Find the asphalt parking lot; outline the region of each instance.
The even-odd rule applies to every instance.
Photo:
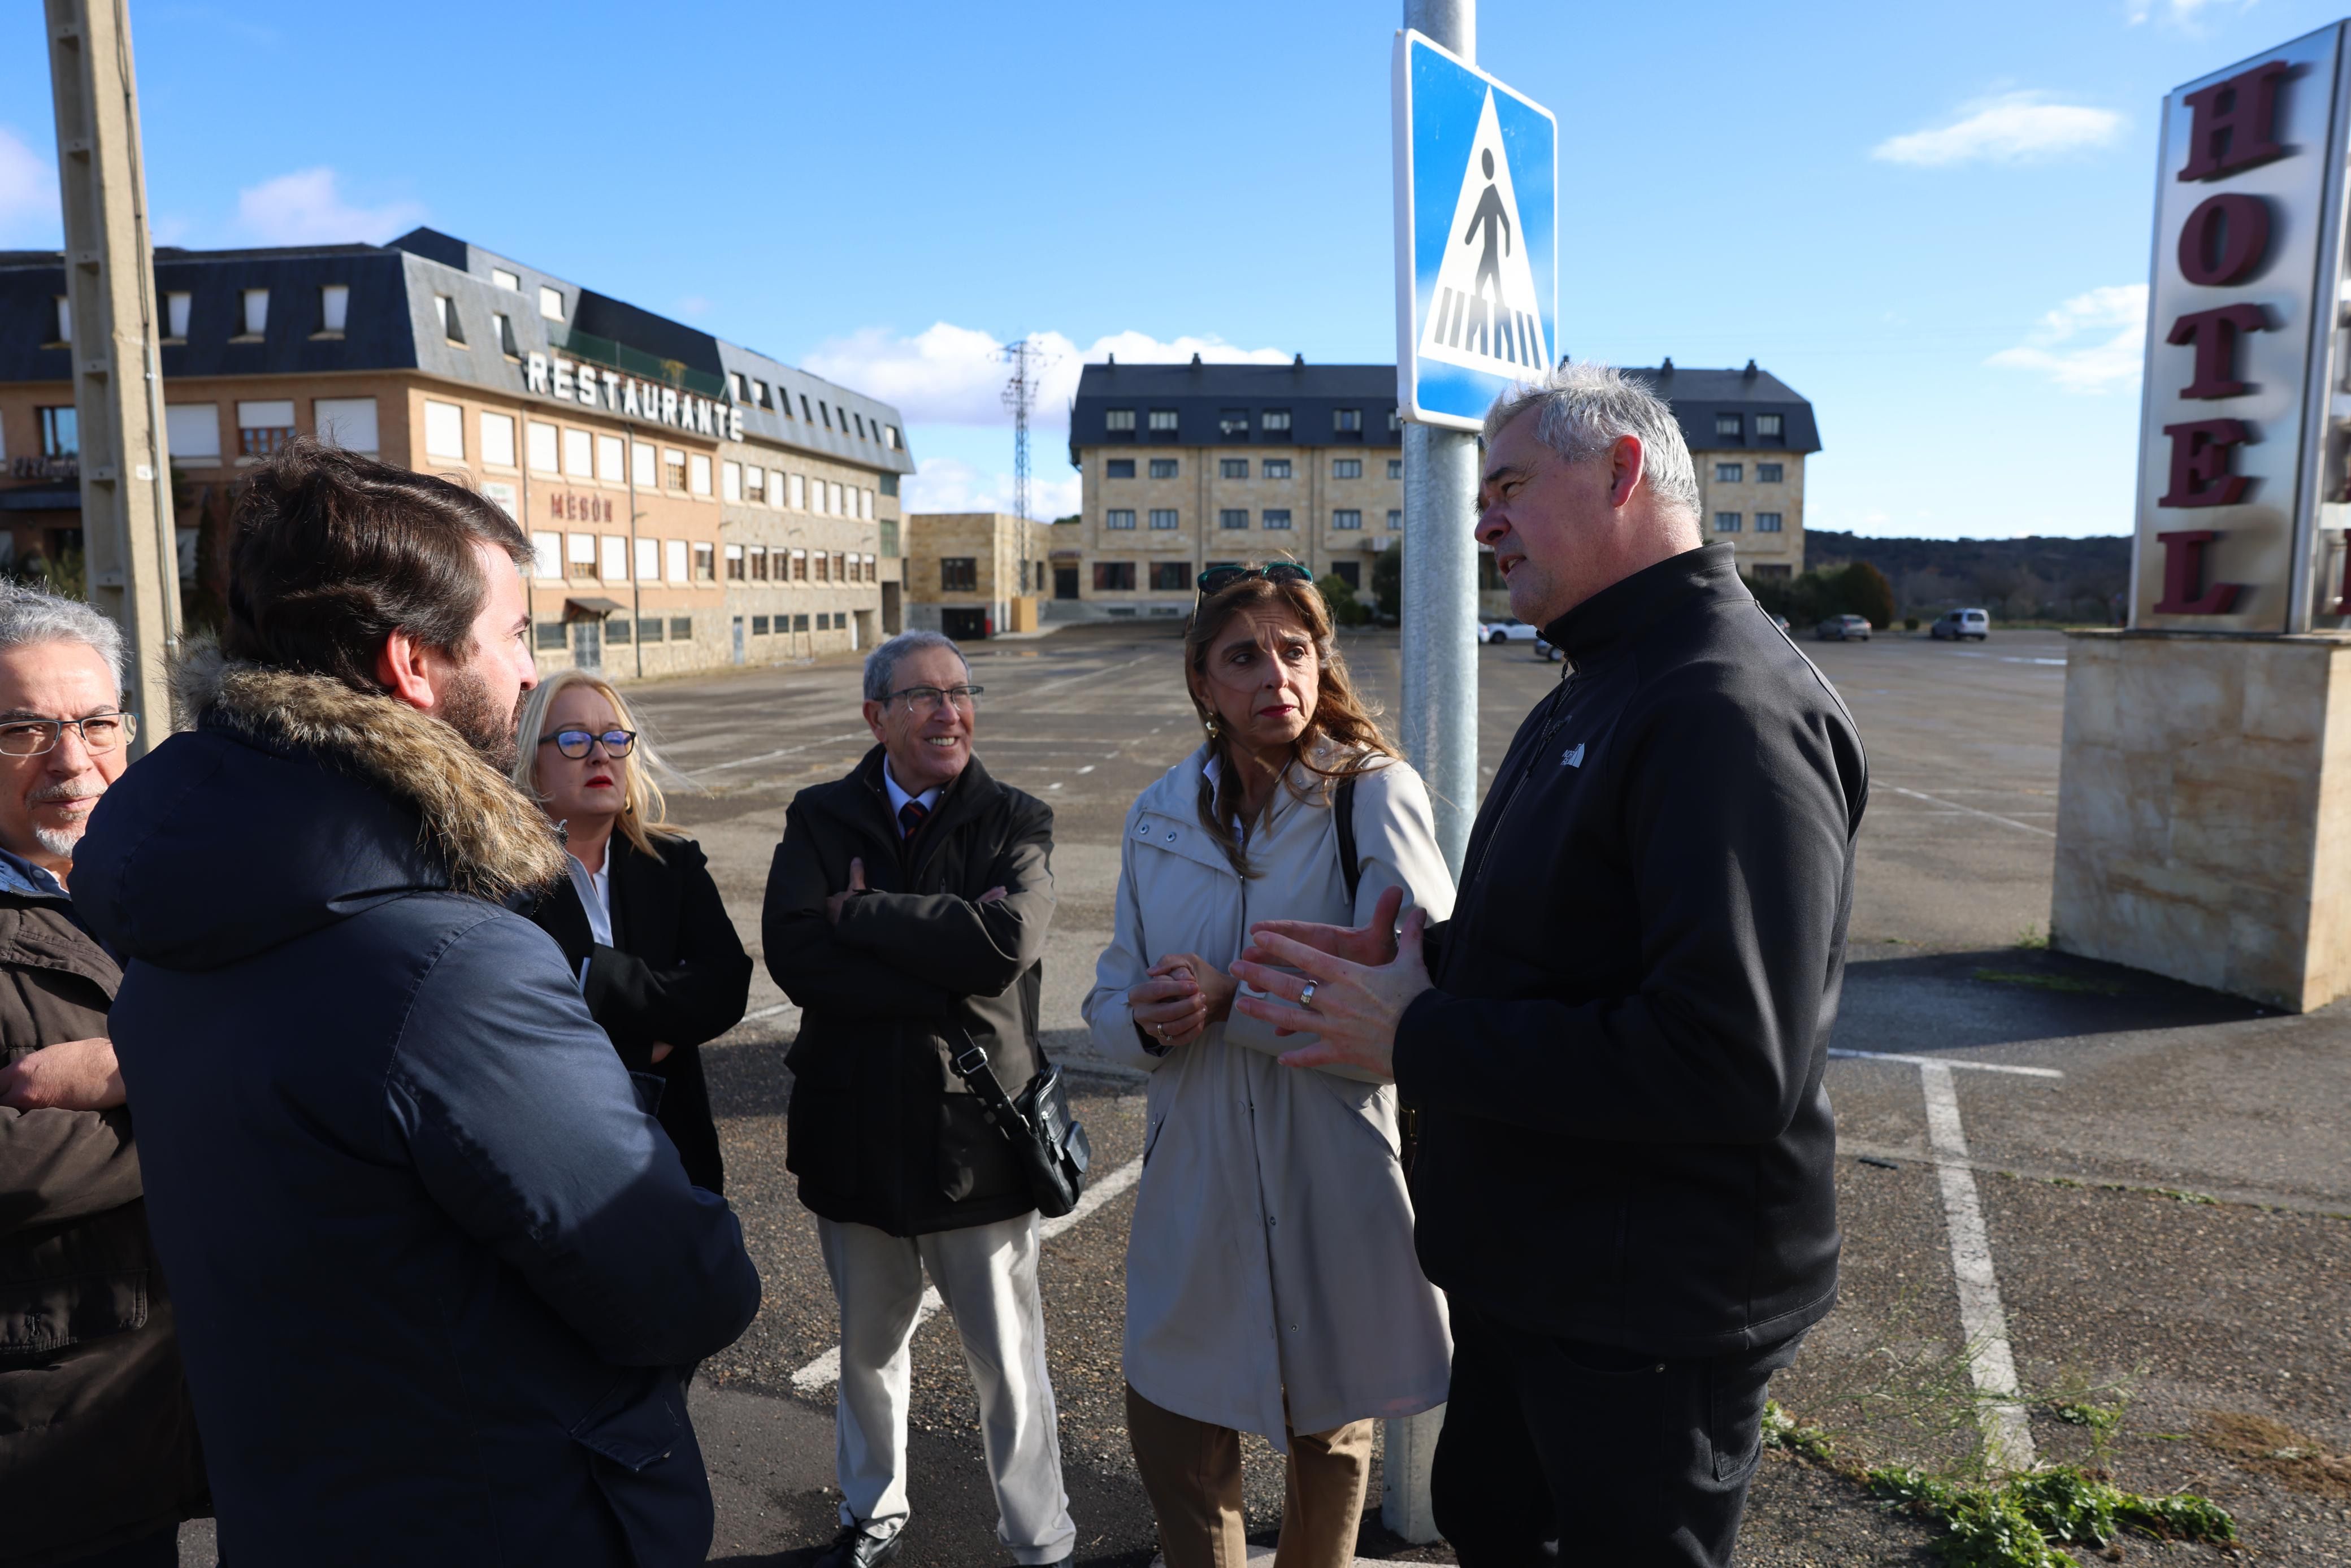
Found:
[[[2198,1490],[2236,1513],[2250,1557],[2285,1563],[2351,1563],[2351,1028],[2338,1010],[2297,1018],[2045,949],[2065,651],[2056,633],[2015,632],[1968,647],[1897,635],[1858,645],[1801,643],[1848,700],[1870,752],[1873,778],[1843,1013],[1830,1082],[1839,1113],[1844,1299],[1774,1390],[1788,1408],[1833,1435],[1840,1462],[1961,1466],[1983,1437],[1986,1406],[1972,1385],[1997,1338],[2014,1371],[2013,1390],[1990,1405],[1995,1438],[2050,1459],[2094,1459],[2133,1490]],[[1046,960],[1047,1047],[1080,1073],[1100,1172],[1119,1173],[1140,1151],[1134,1086],[1089,1060],[1076,1009],[1109,932],[1123,812],[1136,792],[1196,743],[1171,626],[1088,627],[971,650],[986,695],[977,748],[997,776],[1056,805],[1060,908]],[[745,1339],[705,1366],[696,1416],[720,1502],[716,1563],[799,1564],[831,1534],[831,1301],[812,1228],[782,1166],[793,1010],[761,972],[746,1023],[708,1053],[731,1189],[766,1281],[766,1306]],[[842,774],[868,746],[847,661],[642,687],[634,697],[669,759],[698,787],[673,807],[702,841],[747,943],[757,952],[760,893],[786,806],[798,787]],[[1121,1192],[1048,1241],[1042,1280],[1080,1563],[1144,1565],[1153,1528],[1119,1422],[1121,1270],[1131,1196]],[[971,1396],[950,1322],[935,1317],[917,1332],[909,1566],[999,1563]],[[1831,1467],[1774,1452],[1758,1479],[1740,1561],[1768,1564],[1933,1563],[1928,1527],[1886,1511]],[[1524,711],[1559,674],[1521,644],[1481,649],[1481,757],[1489,770]],[[1393,632],[1348,639],[1362,685],[1391,700],[1397,685]],[[1279,1522],[1280,1475],[1261,1446],[1249,1462],[1253,1530]],[[1443,1547],[1407,1550],[1376,1527],[1376,1485],[1363,1554],[1449,1563]],[[2220,1548],[2132,1541],[2129,1560],[2218,1560]],[[1975,1247],[1963,1291],[1952,1238]]]

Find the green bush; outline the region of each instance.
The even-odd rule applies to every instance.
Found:
[[[1905,617],[1904,625],[1906,631],[1915,632],[1919,629],[1920,622],[1918,617],[1915,616]]]
[[[1371,584],[1374,601],[1380,615],[1392,621],[1400,621],[1402,591],[1401,564],[1403,543],[1400,538],[1374,558],[1371,576]]]
[[[1882,572],[1867,561],[1859,561],[1824,571],[1809,571],[1792,579],[1750,579],[1750,591],[1767,611],[1784,616],[1799,630],[1838,614],[1859,614],[1876,628],[1890,630],[1897,612],[1893,588]]]
[[[1357,598],[1353,586],[1334,573],[1318,580],[1315,585],[1330,610],[1334,622],[1341,627],[1353,627],[1367,624],[1373,618],[1373,611]]]

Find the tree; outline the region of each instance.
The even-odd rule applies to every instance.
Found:
[[[1876,628],[1889,628],[1896,616],[1896,602],[1891,583],[1878,568],[1865,560],[1856,560],[1834,576],[1833,596],[1840,604],[1838,612],[1862,615]]]
[[[1371,582],[1374,602],[1380,616],[1392,621],[1400,621],[1402,589],[1401,571],[1402,540],[1398,539],[1375,556],[1371,572]]]
[[[1372,611],[1357,598],[1353,586],[1333,572],[1317,580],[1315,585],[1328,607],[1336,624],[1343,627],[1364,625],[1372,620]]]

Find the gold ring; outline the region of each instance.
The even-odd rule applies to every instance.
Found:
[[[1299,1005],[1302,1008],[1311,1008],[1317,988],[1316,982],[1310,980],[1305,985],[1300,998]]]

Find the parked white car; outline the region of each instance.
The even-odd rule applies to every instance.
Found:
[[[1981,608],[1964,608],[1950,611],[1930,625],[1930,636],[1937,640],[1989,639],[1989,613]]]
[[[1508,616],[1480,622],[1479,628],[1479,640],[1483,643],[1498,644],[1520,641],[1534,641],[1538,639],[1538,628]]]

